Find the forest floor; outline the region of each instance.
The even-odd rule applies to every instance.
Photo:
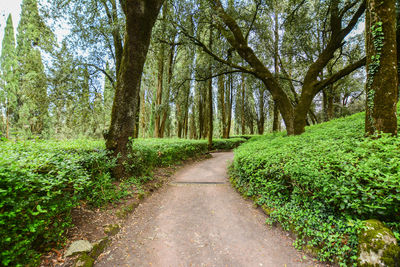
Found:
[[[285,232],[276,227],[269,227],[265,225],[265,215],[250,202],[243,199],[229,184],[227,172],[227,167],[234,157],[232,152],[212,153],[212,158],[191,164],[179,170],[173,177],[172,182],[154,193],[136,208],[118,234],[114,236],[111,245],[96,259],[95,266],[161,266],[165,267],[192,266],[316,266],[322,265],[309,256],[296,250],[292,245],[294,240]]]

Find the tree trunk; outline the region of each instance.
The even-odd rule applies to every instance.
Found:
[[[242,88],[241,97],[241,110],[240,114],[241,118],[241,134],[244,135],[245,133],[245,99],[245,77],[243,73],[242,75],[242,83],[241,90]]]
[[[213,129],[213,103],[212,84],[212,79],[211,77],[208,81],[208,108],[209,106],[208,115],[208,151],[212,150]],[[209,31],[209,44],[210,50],[212,47],[213,29],[211,25]],[[212,75],[212,61],[210,61],[209,64],[209,77],[213,76]]]
[[[139,93],[137,108],[136,107],[136,112],[135,121],[133,137],[136,138],[140,137],[139,136],[139,130],[140,124],[139,126],[140,116],[140,108],[142,99],[141,98]]]
[[[145,138],[146,128],[146,121],[145,117],[146,113],[146,107],[145,94],[145,90],[143,90],[140,97],[141,101],[140,100],[141,106],[141,115],[142,113],[141,122],[142,134],[142,138]]]
[[[155,121],[154,136],[158,138],[161,138],[161,122],[162,110],[161,106],[163,103],[162,104],[163,90],[164,69],[165,51],[165,44],[161,42],[159,47],[158,64],[157,86],[155,106]],[[161,34],[165,36],[166,28],[166,20],[167,6],[166,3],[163,7],[162,14],[162,21]]]
[[[220,136],[223,138],[225,138],[226,128],[226,123],[225,108],[226,110],[225,103],[225,80],[223,75],[220,75],[218,78],[218,105],[220,128]]]
[[[278,62],[279,54],[279,24],[277,6],[276,7],[276,2],[275,0],[274,13],[274,62],[275,78],[278,79],[279,75],[279,60]],[[277,104],[274,100],[273,109],[273,132],[275,132],[280,131],[280,130],[279,109]]]
[[[264,114],[264,97],[265,91],[263,90],[261,91],[260,92],[260,96],[258,108],[258,112],[259,114],[257,123],[258,133],[260,135],[262,135],[264,132],[265,112]]]
[[[376,0],[367,0],[366,25],[366,41],[367,63],[367,72],[366,95],[367,95],[365,129],[366,133],[370,135],[378,134],[382,132],[397,135],[397,126],[396,109],[398,89],[397,70],[396,23],[395,0],[388,0],[384,1]]]
[[[126,30],[123,54],[120,70],[117,81],[117,85],[113,103],[110,129],[106,136],[106,147],[113,152],[113,156],[117,157],[117,165],[112,172],[116,178],[122,178],[129,175],[123,164],[128,160],[128,143],[133,134],[140,90],[141,78],[145,61],[149,47],[152,29],[159,13],[163,0],[133,0],[129,1],[121,1],[126,17]]]
[[[169,107],[171,83],[172,79],[174,63],[175,45],[171,45],[169,53],[168,73],[167,84],[167,90],[165,95],[165,99],[162,111],[162,118],[160,127],[159,131],[160,131],[159,137],[163,138],[166,124],[166,122],[169,112]],[[175,38],[175,34],[172,38],[173,41]]]

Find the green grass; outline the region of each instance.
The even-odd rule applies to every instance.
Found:
[[[135,176],[116,185],[110,170],[114,165],[114,161],[110,160],[103,141],[83,140],[50,141],[0,142],[0,265],[22,266],[28,263],[32,265],[37,264],[41,253],[63,241],[65,230],[71,226],[71,210],[83,201],[93,206],[100,206],[120,199],[130,194],[129,188],[133,184],[138,187],[149,179],[152,170],[157,167],[172,165],[178,162],[207,152],[207,140],[161,139],[141,139],[132,141],[129,167]],[[228,140],[215,140],[214,149],[231,149],[246,141],[242,139],[230,139]]]
[[[388,136],[378,139],[364,138],[364,112],[352,116],[309,127],[303,135],[286,137],[284,133],[255,137],[235,150],[235,157],[232,169],[232,181],[243,194],[253,198],[270,213],[269,223],[280,223],[285,229],[294,231],[299,236],[294,245],[299,248],[308,248],[317,253],[320,260],[327,261],[336,261],[344,265],[352,264],[356,258],[357,250],[357,235],[363,219],[376,218],[382,220],[394,229],[398,238],[396,230],[400,224],[400,139]]]

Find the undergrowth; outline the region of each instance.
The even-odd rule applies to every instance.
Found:
[[[385,136],[378,139],[364,138],[364,112],[349,117],[335,120],[322,124],[308,127],[305,133],[299,136],[284,136],[284,133],[268,135],[251,139],[235,151],[235,157],[231,172],[232,180],[235,186],[245,195],[252,198],[269,213],[268,223],[280,223],[284,229],[297,233],[296,247],[310,250],[317,254],[319,260],[337,262],[344,266],[352,265],[357,257],[357,236],[362,226],[362,220],[373,218],[379,219],[392,228],[398,238],[400,203],[400,138]]]
[[[117,183],[111,175],[111,169],[115,163],[111,160],[105,148],[103,141],[79,140],[59,141],[50,141],[0,142],[0,265],[11,266],[37,265],[41,253],[63,242],[65,230],[72,226],[70,211],[83,201],[92,206],[99,207],[122,198],[131,194],[130,187],[135,186],[139,190],[141,185],[151,179],[151,171],[156,167],[171,165],[183,160],[207,152],[207,140],[152,139],[141,139],[132,141],[130,167],[135,175],[125,181]],[[228,149],[236,147],[244,141],[243,139],[231,139],[227,140],[215,140],[214,149]]]

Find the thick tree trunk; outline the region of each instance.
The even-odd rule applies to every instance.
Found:
[[[279,115],[279,111],[278,107],[276,103],[273,103],[273,127],[272,131],[275,132],[276,132],[280,131],[280,124]]]
[[[129,175],[123,164],[128,160],[128,143],[133,134],[140,90],[141,78],[145,61],[147,54],[151,36],[151,32],[162,4],[163,0],[132,0],[128,1],[121,1],[126,17],[126,31],[124,45],[123,55],[113,104],[110,129],[106,137],[106,147],[113,152],[114,157],[117,157],[117,165],[113,171],[115,177],[122,178]]]
[[[366,27],[367,74],[366,93],[367,95],[365,129],[366,133],[370,135],[384,133],[397,134],[397,127],[396,108],[398,91],[397,68],[396,15],[395,0],[388,0],[384,1],[376,0],[367,0]]]

